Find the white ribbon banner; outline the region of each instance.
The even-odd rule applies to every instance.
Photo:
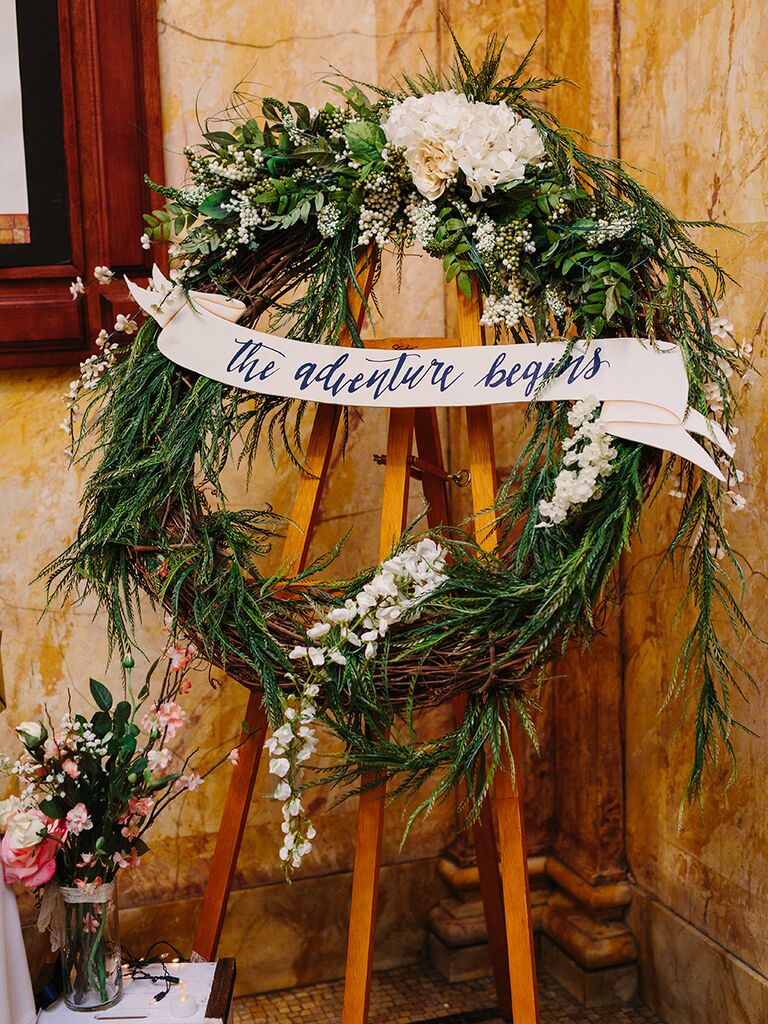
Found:
[[[576,343],[567,361],[548,382],[544,382],[566,353],[566,343],[457,347],[404,350],[353,348],[306,343],[245,328],[234,322],[244,310],[244,304],[221,295],[193,292],[188,302],[181,288],[171,286],[155,267],[153,291],[126,282],[137,303],[162,326],[157,345],[163,354],[178,365],[220,382],[264,394],[331,404],[372,407],[407,407],[468,406],[537,401],[568,401],[592,396],[603,402],[600,418],[609,434],[675,453],[722,480],[722,474],[709,454],[690,434],[703,435],[730,456],[734,450],[720,426],[688,408],[688,382],[682,355],[677,345],[634,338],[605,338]]]

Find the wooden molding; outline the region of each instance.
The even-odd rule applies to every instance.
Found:
[[[164,177],[155,0],[110,0],[109,4],[90,0],[57,0],[63,119],[68,187],[68,207],[71,250],[69,262],[42,266],[0,268],[0,368],[75,364],[94,351],[93,340],[101,328],[112,328],[112,310],[125,300],[121,280],[103,288],[92,278],[95,265],[109,265],[120,279],[123,273],[141,277],[148,273],[155,256],[141,247],[142,215],[158,203],[143,179],[146,172],[156,181]],[[87,292],[73,303],[69,290],[70,282],[80,275]]]

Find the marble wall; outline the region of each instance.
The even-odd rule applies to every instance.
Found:
[[[624,614],[624,638],[627,759],[627,845],[630,867],[644,894],[637,907],[658,900],[671,914],[643,913],[677,936],[670,945],[654,943],[656,955],[648,955],[647,989],[671,1024],[684,1021],[764,1020],[768,942],[764,911],[768,886],[768,824],[765,811],[764,782],[767,767],[765,659],[761,645],[752,642],[739,651],[763,689],[734,702],[733,715],[756,734],[734,731],[740,776],[726,789],[727,765],[709,777],[701,809],[689,809],[678,831],[677,811],[692,751],[690,714],[677,729],[683,707],[678,703],[659,713],[683,625],[673,620],[681,585],[667,573],[652,581],[653,559],[676,511],[672,499],[659,504],[645,521],[642,540],[625,564],[630,594]],[[685,218],[723,221],[741,232],[697,231],[701,243],[717,251],[723,265],[739,284],[731,286],[723,309],[735,325],[737,337],[751,340],[759,373],[765,370],[765,324],[768,301],[766,201],[768,190],[765,53],[768,34],[764,4],[759,1],[674,3],[621,0],[620,68],[621,82],[620,147],[624,159],[647,169],[643,179]],[[747,574],[743,607],[760,635],[765,635],[765,535],[760,525],[764,518],[766,458],[760,439],[765,429],[765,380],[762,376],[745,397],[736,457],[745,471],[749,509],[728,521],[732,544],[744,557]],[[744,993],[763,990],[748,1000],[734,980],[751,971]],[[713,941],[697,955],[701,933]],[[731,956],[713,955],[722,946]]]
[[[334,66],[354,77],[383,81],[418,62],[421,49],[435,63],[449,52],[440,6],[470,50],[478,51],[490,30],[509,34],[510,65],[541,31],[537,70],[568,74],[581,88],[564,87],[552,103],[559,116],[648,171],[647,180],[676,210],[693,219],[722,218],[745,234],[705,233],[742,288],[733,290],[725,308],[742,336],[753,338],[761,368],[766,286],[765,21],[760,0],[677,0],[445,0],[328,0],[324,3],[199,0],[159,0],[158,11],[167,178],[178,182],[183,172],[182,147],[197,138],[196,112],[212,116],[224,108],[232,88],[321,102]],[[679,585],[667,576],[652,581],[653,556],[670,527],[673,499],[664,499],[646,517],[642,538],[623,568],[630,595],[622,614],[608,626],[593,658],[571,659],[546,698],[540,759],[529,753],[527,807],[532,850],[552,849],[589,884],[620,879],[628,864],[637,889],[633,914],[647,994],[671,1022],[753,1021],[768,970],[768,941],[762,921],[768,877],[766,824],[762,791],[767,764],[764,737],[737,736],[741,776],[726,793],[723,776],[711,779],[701,813],[690,812],[677,830],[677,808],[690,752],[690,731],[677,727],[681,706],[658,713],[674,657],[677,627],[671,625]],[[43,700],[57,716],[70,689],[74,700],[87,700],[88,675],[119,678],[115,664],[107,670],[103,620],[87,605],[41,615],[44,599],[34,574],[74,536],[84,472],[67,468],[58,424],[71,371],[37,370],[0,374],[0,391],[8,427],[0,437],[0,482],[4,529],[0,533],[0,624],[10,712],[0,717],[0,750],[11,746],[11,722],[37,713]],[[263,776],[258,781],[222,948],[239,956],[242,988],[250,991],[340,974],[343,961],[354,807],[318,793],[320,841],[294,887],[282,886],[275,857],[278,816]],[[157,826],[148,863],[123,889],[125,929],[137,949],[162,932],[188,946],[227,782],[226,766]],[[447,805],[416,830],[402,851],[398,845],[402,809],[391,807],[386,831],[378,964],[405,962],[423,955],[426,911],[442,894],[435,858],[455,831],[455,808]],[[383,419],[353,420],[348,450],[337,457],[316,540],[321,549],[352,527],[340,570],[374,558],[381,476],[369,453],[383,449]],[[415,255],[408,261],[408,286],[399,295],[390,269],[378,289],[385,314],[379,333],[438,335],[455,330],[455,314],[437,265]],[[763,381],[753,388],[738,442],[752,506],[731,524],[736,545],[749,561],[746,604],[759,629],[765,586],[761,571],[766,543],[759,523],[766,464],[758,442]],[[215,693],[201,676],[193,690],[191,724],[204,764],[229,749],[244,707],[246,694],[229,680]],[[258,499],[287,507],[296,481],[290,469],[265,467],[258,481]],[[452,416],[444,421],[451,465],[460,465],[465,448],[460,420]],[[141,646],[151,657],[163,642],[160,624],[150,611],[141,630]],[[765,698],[755,694],[737,712],[760,735]],[[497,419],[500,434],[514,436],[515,418],[506,412]],[[752,646],[744,654],[760,677],[760,651]],[[425,727],[444,728],[445,716],[438,712]],[[253,942],[267,928],[274,943]]]

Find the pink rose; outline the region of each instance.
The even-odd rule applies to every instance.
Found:
[[[60,749],[59,745],[54,738],[49,737],[45,740],[43,749],[44,751],[44,759],[49,760],[55,757],[58,757],[60,753]]]
[[[21,811],[10,824],[0,843],[0,856],[5,883],[19,882],[28,889],[38,888],[46,884],[54,875],[56,867],[55,859],[62,839],[66,836],[66,827],[60,822],[52,822],[37,810]]]
[[[61,766],[62,771],[71,778],[74,779],[78,777],[80,773],[80,771],[75,761],[71,759],[66,759]]]

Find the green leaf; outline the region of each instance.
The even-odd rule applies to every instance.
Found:
[[[177,772],[166,776],[150,784],[147,788],[148,793],[156,791],[169,785],[178,778],[179,778],[181,773]]]
[[[113,715],[113,729],[116,734],[121,733],[130,718],[131,712],[131,706],[129,702],[125,701],[120,701],[115,707]]]
[[[467,298],[471,298],[472,292],[472,287],[470,279],[466,272],[462,271],[457,278],[457,283],[460,290]]]
[[[615,286],[611,286],[606,290],[605,311],[605,320],[610,321],[618,308],[618,304],[616,298],[616,291]]]
[[[95,713],[92,718],[91,723],[92,728],[98,737],[102,738],[112,731],[112,719],[108,712],[102,710]]]
[[[59,819],[65,817],[68,809],[66,804],[60,799],[56,797],[48,797],[40,803],[39,807],[43,814],[54,819]]]
[[[381,127],[370,122],[363,121],[346,124],[344,128],[344,133],[351,152],[354,158],[361,163],[370,163],[381,159],[381,154],[386,144],[386,137]]]
[[[108,688],[95,679],[91,678],[89,683],[91,694],[98,708],[104,711],[109,711],[112,706],[112,696]]]
[[[214,220],[223,220],[232,216],[231,212],[222,209],[222,203],[228,201],[232,194],[227,190],[217,190],[208,194],[199,205],[199,210],[201,214]]]
[[[267,99],[262,100],[262,112],[265,119],[269,121],[278,122],[282,122],[282,114],[275,104],[273,100]]]
[[[311,118],[309,109],[305,104],[298,102],[290,102],[289,105],[294,111],[296,115],[296,121],[298,126],[304,128],[308,128],[311,122]]]
[[[236,138],[228,132],[217,131],[203,133],[204,138],[213,143],[224,146],[235,145],[237,142]]]

